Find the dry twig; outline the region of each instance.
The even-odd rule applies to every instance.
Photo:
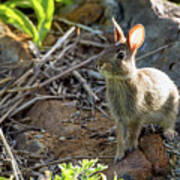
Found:
[[[36,102],[40,100],[53,99],[58,99],[61,97],[57,96],[38,96],[26,102],[16,109],[11,115],[12,116],[13,116],[23,110],[30,106]]]
[[[65,40],[70,36],[75,29],[75,27],[73,27],[65,33],[55,44],[43,57],[40,61],[41,63],[45,63],[50,56],[56,49],[60,47]]]
[[[20,169],[19,171],[18,165],[14,157],[8,144],[5,137],[4,136],[2,129],[0,127],[0,137],[3,143],[8,154],[11,159],[12,168],[14,173],[14,175],[16,179],[17,180],[21,179],[22,180],[24,179],[22,175]]]
[[[162,46],[158,48],[143,55],[135,59],[138,60],[136,61],[142,60],[147,57],[159,52],[160,51],[169,47],[173,45],[175,45],[175,43],[179,42],[177,41],[175,42],[173,42]]]
[[[24,99],[23,98],[21,99],[14,104],[1,118],[0,120],[0,124],[12,113],[21,102],[23,102]]]
[[[50,162],[43,164],[38,165],[34,167],[31,167],[27,169],[23,169],[22,172],[30,171],[39,169],[47,166],[60,164],[66,162],[74,160],[89,159],[97,159],[95,158],[102,159],[114,159],[114,157],[112,156],[105,156],[99,157],[95,156],[97,157],[93,156],[75,156],[73,157],[68,157],[58,160]]]
[[[99,99],[96,94],[95,94],[87,83],[86,79],[84,79],[78,71],[75,70],[72,72],[75,77],[80,81],[81,84],[82,82],[82,85],[89,95],[89,96],[94,97],[92,98],[96,101],[99,101]]]
[[[74,66],[70,68],[62,73],[55,76],[45,81],[39,85],[39,88],[41,88],[45,86],[53,81],[63,77],[67,75],[73,71],[87,64],[96,59],[104,54],[104,51],[102,51],[102,52],[89,58],[81,63]]]
[[[69,25],[78,27],[85,30],[90,32],[94,34],[102,34],[102,31],[98,30],[95,30],[89,27],[82,24],[72,22],[66,19],[58,17],[59,18],[56,18],[54,19]]]

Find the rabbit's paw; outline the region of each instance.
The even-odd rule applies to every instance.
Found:
[[[130,140],[129,140],[126,146],[126,152],[131,152],[135,150],[136,148],[137,150],[138,144],[138,140],[132,140],[134,141]]]
[[[126,153],[130,153],[137,149],[137,145],[135,146],[129,146],[127,150],[126,149]]]
[[[124,157],[124,153],[119,153],[121,154],[116,154],[115,158],[114,159],[114,164],[118,164],[123,158]]]
[[[169,140],[173,140],[176,135],[177,137],[177,132],[176,131],[172,129],[169,129],[164,132],[164,136]]]

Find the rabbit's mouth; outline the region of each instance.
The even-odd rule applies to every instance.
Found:
[[[135,71],[132,71],[132,68],[128,67],[127,64],[127,63],[119,68],[118,64],[112,64],[108,62],[99,62],[98,65],[98,69],[99,71],[104,77],[109,78],[127,79],[135,75]]]
[[[100,64],[98,64],[98,69],[101,74],[105,77],[108,78],[112,78],[116,76],[120,77],[122,74],[119,70],[120,69],[117,70],[113,65],[109,63],[104,62]]]
[[[107,71],[108,72],[112,71],[112,65],[109,63],[101,62],[103,63],[99,63],[98,66],[98,70],[101,72]]]

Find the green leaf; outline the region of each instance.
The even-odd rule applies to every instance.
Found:
[[[6,23],[8,23],[13,25],[22,31],[28,34],[32,37],[33,37],[33,41],[39,46],[42,47],[42,42],[46,36],[49,31],[50,30],[53,18],[54,10],[54,0],[10,0],[3,4],[5,5],[0,5],[1,6],[0,11],[3,11],[1,12],[0,13],[0,18]],[[38,23],[37,26],[37,30],[36,28],[28,17],[22,13],[22,12],[14,7],[18,6],[22,8],[33,8],[36,15]],[[6,7],[6,10],[5,10],[1,10],[4,8],[5,9]],[[10,15],[8,14],[10,11]],[[13,15],[16,14],[16,16]]]
[[[14,8],[17,6],[21,7],[22,8],[27,8],[32,7],[32,5],[30,1],[28,0],[10,0],[6,2],[3,4],[9,7]]]
[[[9,178],[1,177],[0,176],[0,180],[11,180]]]
[[[15,8],[8,7],[7,5],[0,5],[0,19],[2,19],[5,23],[10,24],[14,26],[23,32],[24,32],[33,37],[34,42],[38,42],[38,34],[35,27],[29,18],[22,13],[22,12]]]
[[[100,173],[100,176],[102,180],[107,180],[106,174],[105,176],[103,173]],[[114,178],[114,180],[115,180],[115,179]]]
[[[40,41],[43,41],[49,31],[50,30],[53,18],[54,10],[54,0],[38,0],[40,1],[34,0],[30,0],[32,3],[38,20],[38,24],[37,29],[39,33],[39,37]]]

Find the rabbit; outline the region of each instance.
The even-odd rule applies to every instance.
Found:
[[[98,60],[98,71],[105,77],[106,85],[106,96],[109,108],[112,116],[115,120],[116,124],[117,146],[117,149],[115,157],[115,163],[119,162],[124,157],[126,152],[130,152],[138,147],[138,139],[143,126],[151,124],[160,126],[163,131],[163,135],[172,140],[176,134],[174,129],[178,112],[179,100],[179,95],[177,87],[171,79],[163,72],[154,68],[137,68],[135,62],[135,58],[138,48],[140,48],[143,43],[145,35],[144,25],[138,24],[132,27],[129,32],[127,38],[124,35],[123,31],[114,18],[112,19],[114,26],[114,35],[115,43],[107,49],[105,55]]]

